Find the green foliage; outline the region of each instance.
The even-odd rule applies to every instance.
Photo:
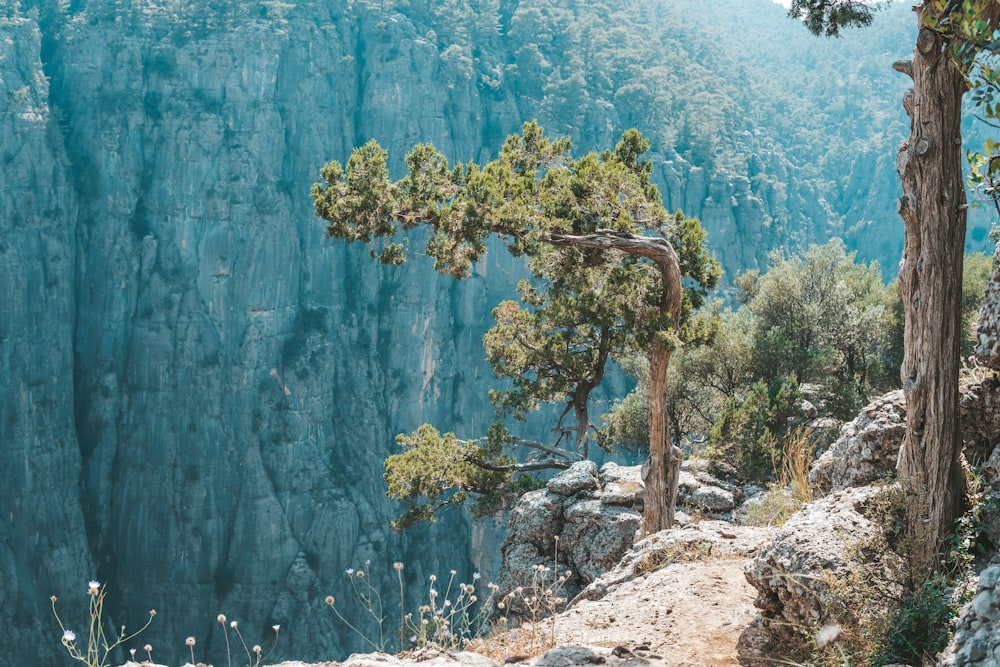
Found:
[[[771,270],[756,280],[754,296],[747,306],[753,315],[754,356],[757,376],[770,380],[794,373],[801,382],[822,384],[833,415],[848,419],[867,398],[881,375],[879,367],[886,354],[886,340],[890,323],[882,298],[884,289],[877,266],[856,263],[854,253],[847,253],[842,242],[836,239],[822,246],[813,246],[803,256],[785,259],[773,254]]]
[[[424,424],[408,436],[403,434],[397,435],[397,443],[404,449],[403,453],[390,456],[385,461],[385,477],[389,496],[404,502],[404,512],[393,524],[394,530],[403,530],[421,520],[432,521],[435,513],[444,506],[464,504],[473,495],[472,513],[476,516],[485,516],[494,512],[507,500],[539,487],[539,482],[529,475],[515,474],[513,457],[505,451],[510,444],[509,434],[499,425],[492,426],[486,439],[479,441],[462,441],[452,433],[442,434],[429,424]]]
[[[785,438],[798,424],[796,417],[800,416],[799,405],[802,401],[795,375],[768,384],[761,380],[753,384],[744,396],[729,399],[709,435],[709,454],[711,458],[724,461],[733,466],[743,479],[754,480],[768,479],[773,475],[775,467],[774,462],[779,461],[783,455],[781,445]]]
[[[855,0],[792,0],[788,14],[801,20],[812,33],[817,35],[838,36],[844,28],[869,26],[873,20],[872,7]]]
[[[334,161],[324,167],[312,193],[317,215],[328,221],[327,236],[371,246],[370,255],[387,265],[405,262],[407,233],[422,227],[430,235],[422,252],[434,259],[436,271],[464,279],[487,250],[487,238],[498,237],[513,256],[525,258],[533,278],[518,285],[519,301],[504,301],[492,311],[496,324],[484,337],[484,348],[496,376],[510,383],[490,394],[500,413],[521,419],[544,402],[567,405],[554,430],[559,436],[554,446],[535,445],[548,455],[551,468],[588,456],[590,394],[603,380],[607,363],[677,339],[672,312],[664,305],[667,289],[660,264],[639,252],[582,242],[594,238],[650,244],[662,249],[664,239],[675,249],[683,284],[682,319],[719,280],[720,269],[705,249],[706,235],[697,220],[667,213],[650,178],[652,166],[643,156],[650,144],[637,130],[627,130],[614,149],[573,158],[569,139],[548,139],[537,122],[525,123],[521,134],[508,137],[496,159],[484,165],[473,163],[452,165],[432,146],[420,144],[406,157],[407,175],[395,182],[388,177],[387,153],[374,140],[355,150],[345,167]],[[501,453],[501,438],[489,438],[486,450],[426,426],[399,441],[408,451],[385,462],[390,495],[407,503],[401,526],[430,517],[444,505],[463,503],[472,494],[479,498],[476,511],[486,512],[525,482],[511,473],[521,467]],[[709,325],[697,322],[683,330],[707,337]],[[558,449],[567,434],[574,434],[572,450]],[[574,424],[563,424],[569,414]]]
[[[869,656],[867,664],[878,666],[894,664],[919,664],[943,650],[954,632],[953,622],[960,610],[961,602],[952,598],[952,587],[944,575],[936,574],[930,577],[915,591],[907,595],[902,604],[889,616],[884,635]]]
[[[752,478],[771,475],[772,439],[782,439],[786,427],[772,412],[787,412],[774,403],[787,378],[810,383],[810,400],[819,399],[825,413],[848,419],[874,393],[898,383],[898,362],[893,366],[892,352],[901,347],[902,329],[895,329],[893,315],[902,316],[897,292],[883,286],[877,267],[858,262],[837,239],[822,246],[814,246],[801,256],[785,258],[773,253],[771,268],[765,273],[751,271],[735,280],[742,291],[741,306],[735,313],[714,302],[689,315],[686,322],[699,324],[704,335],[689,335],[683,346],[675,351],[669,374],[669,421],[677,442],[685,435],[711,433],[712,451]],[[602,440],[606,445],[627,447],[642,440],[641,431],[648,428],[636,409],[645,396],[646,386],[640,381],[633,395],[615,404]],[[794,402],[791,395],[779,402],[791,409]],[[785,416],[798,415],[794,409]]]
[[[961,311],[962,333],[961,354],[962,358],[966,358],[974,353],[978,343],[976,332],[980,306],[982,302],[986,287],[994,271],[993,258],[981,253],[971,253],[965,255],[963,266],[962,302]]]

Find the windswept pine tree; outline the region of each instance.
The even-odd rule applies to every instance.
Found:
[[[652,532],[672,525],[681,450],[672,446],[665,418],[666,369],[686,315],[718,281],[720,270],[705,248],[706,237],[698,221],[665,211],[657,189],[650,181],[651,165],[641,158],[650,145],[636,130],[627,131],[614,149],[573,158],[569,139],[548,140],[536,123],[526,123],[521,134],[509,137],[494,162],[451,165],[433,146],[419,145],[406,157],[407,175],[395,182],[388,177],[387,153],[372,141],[356,150],[345,165],[329,162],[313,190],[316,214],[328,221],[327,236],[372,245],[371,256],[390,266],[405,262],[409,238],[427,237],[424,253],[434,259],[436,271],[462,279],[468,276],[494,237],[515,257],[524,257],[533,277],[518,286],[519,301],[504,301],[492,311],[497,324],[484,337],[487,356],[498,378],[511,379],[510,387],[490,393],[501,415],[521,417],[542,403],[565,403],[551,443],[521,441],[498,424],[483,440],[462,440],[427,425],[398,440],[406,451],[385,461],[390,495],[406,503],[399,527],[430,518],[442,507],[476,497],[478,512],[494,510],[503,498],[531,487],[521,474],[547,468],[564,468],[589,456],[591,392],[602,382],[608,362],[641,351],[649,356],[649,457],[646,468],[645,528]],[[541,458],[518,462],[509,451],[512,444],[527,446]]]

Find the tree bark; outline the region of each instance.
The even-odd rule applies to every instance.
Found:
[[[922,540],[926,565],[936,565],[934,555],[963,509],[965,482],[960,464],[961,440],[959,424],[958,383],[961,330],[960,312],[963,257],[967,210],[962,171],[961,101],[966,89],[965,79],[954,65],[941,34],[921,26],[912,62],[896,64],[895,68],[913,77],[914,87],[904,98],[904,106],[911,118],[911,135],[898,152],[897,165],[904,191],[897,205],[905,226],[905,245],[899,273],[899,288],[905,314],[904,351],[901,379],[907,403],[906,433],[896,466],[900,476],[914,484],[928,501],[911,510],[911,526],[926,526],[929,532]],[[927,2],[920,10],[930,11]]]
[[[671,444],[666,414],[666,374],[672,349],[664,342],[657,342],[650,352],[650,376],[647,406],[650,429],[649,459],[642,472],[645,487],[644,510],[644,529],[648,534],[671,527],[674,520],[677,490],[681,461],[681,450]],[[682,289],[679,259],[672,245],[665,239],[654,237],[644,237],[608,230],[598,230],[595,234],[580,236],[554,234],[546,240],[556,246],[614,249],[631,255],[644,257],[655,263],[661,275],[662,289],[660,304],[661,314],[670,314],[675,331],[679,329],[681,308]]]

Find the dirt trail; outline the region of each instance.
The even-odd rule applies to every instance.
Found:
[[[708,553],[698,549],[687,549],[682,559],[615,586],[601,599],[580,601],[557,618],[555,637],[558,645],[579,644],[611,648],[622,647],[619,653],[639,649],[636,655],[651,662],[680,667],[695,666],[738,666],[736,647],[739,636],[756,616],[753,602],[756,592],[744,578],[743,567],[769,534],[768,530],[718,524],[708,529],[721,536]]]

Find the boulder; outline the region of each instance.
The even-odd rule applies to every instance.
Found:
[[[810,472],[810,484],[815,494],[822,495],[888,478],[894,474],[897,456],[905,433],[906,405],[902,390],[897,390],[879,397],[864,407],[857,417],[843,426],[837,439],[814,463]],[[1000,378],[982,375],[960,385],[960,407],[962,434],[965,458],[974,465],[987,460],[996,445],[1000,443]]]
[[[643,487],[640,468],[636,466],[621,466],[613,462],[608,462],[601,467],[599,473],[602,485],[602,491],[600,495],[600,500],[603,504],[626,507],[634,507],[637,499],[641,494]]]
[[[597,464],[590,460],[576,462],[569,468],[555,475],[546,485],[547,491],[563,496],[572,496],[583,491],[597,490],[599,483]]]
[[[842,426],[839,437],[813,464],[809,477],[811,487],[818,496],[842,490],[850,487],[863,486],[887,476],[894,470],[899,448],[905,433],[905,400],[902,390],[897,390],[877,398],[863,408],[856,418]]]
[[[572,598],[586,585],[617,564],[622,555],[633,545],[642,517],[632,508],[642,488],[638,466],[627,467],[609,463],[598,469],[594,462],[585,461],[577,463],[553,477],[543,489],[525,494],[516,504],[511,513],[508,534],[501,549],[502,565],[496,580],[498,586],[497,599],[504,601],[503,614],[510,616],[528,616],[537,614],[525,600],[535,592],[553,591],[549,599],[543,602],[546,612]]]
[[[641,517],[636,513],[625,508],[603,504],[600,500],[585,500],[567,507],[560,548],[567,550],[570,561],[580,580],[589,582],[617,565],[622,556],[633,544],[641,523]]]
[[[993,450],[982,467],[984,481],[994,489],[1000,488],[1000,444]],[[1000,512],[995,511],[989,514],[985,514],[982,518],[982,528],[988,538],[995,549],[1000,543]]]
[[[773,664],[774,659],[794,659],[796,650],[806,647],[810,630],[837,621],[829,615],[828,603],[831,583],[844,579],[860,565],[859,557],[873,557],[872,552],[861,548],[861,542],[879,534],[881,528],[866,515],[866,508],[883,489],[874,485],[841,491],[809,504],[787,521],[777,533],[746,566],[745,577],[758,591],[754,604],[761,612],[760,619],[742,634],[738,648],[743,665]],[[885,580],[892,586],[892,563],[886,562]]]
[[[978,344],[976,349],[977,361],[994,369],[1000,369],[1000,267],[993,274],[987,284],[981,305],[976,328],[977,332]],[[1000,244],[996,249],[995,261],[1000,258]]]
[[[960,410],[964,451],[967,461],[974,465],[978,465],[988,458],[1000,441],[1000,377],[993,375],[987,376],[984,372],[973,370],[971,381],[960,385]]]
[[[712,514],[717,514],[731,511],[736,505],[736,499],[737,487],[731,483],[718,479],[701,466],[684,465],[680,473],[678,487],[678,504],[696,510]]]
[[[520,543],[533,545],[538,551],[551,553],[555,546],[555,536],[561,532],[564,513],[565,498],[543,489],[527,493],[520,498],[512,509],[508,525],[508,535],[504,544]]]
[[[994,667],[1000,663],[1000,565],[991,565],[980,574],[976,592],[972,600],[963,607],[959,615],[953,639],[939,657],[938,666],[943,667]]]
[[[688,525],[682,525],[650,535],[637,542],[625,552],[614,567],[587,585],[570,603],[570,607],[582,600],[599,600],[624,584],[670,562],[679,562],[702,559],[707,555],[722,557],[748,557],[756,553],[762,541],[772,529],[741,526],[718,520],[706,520]]]

